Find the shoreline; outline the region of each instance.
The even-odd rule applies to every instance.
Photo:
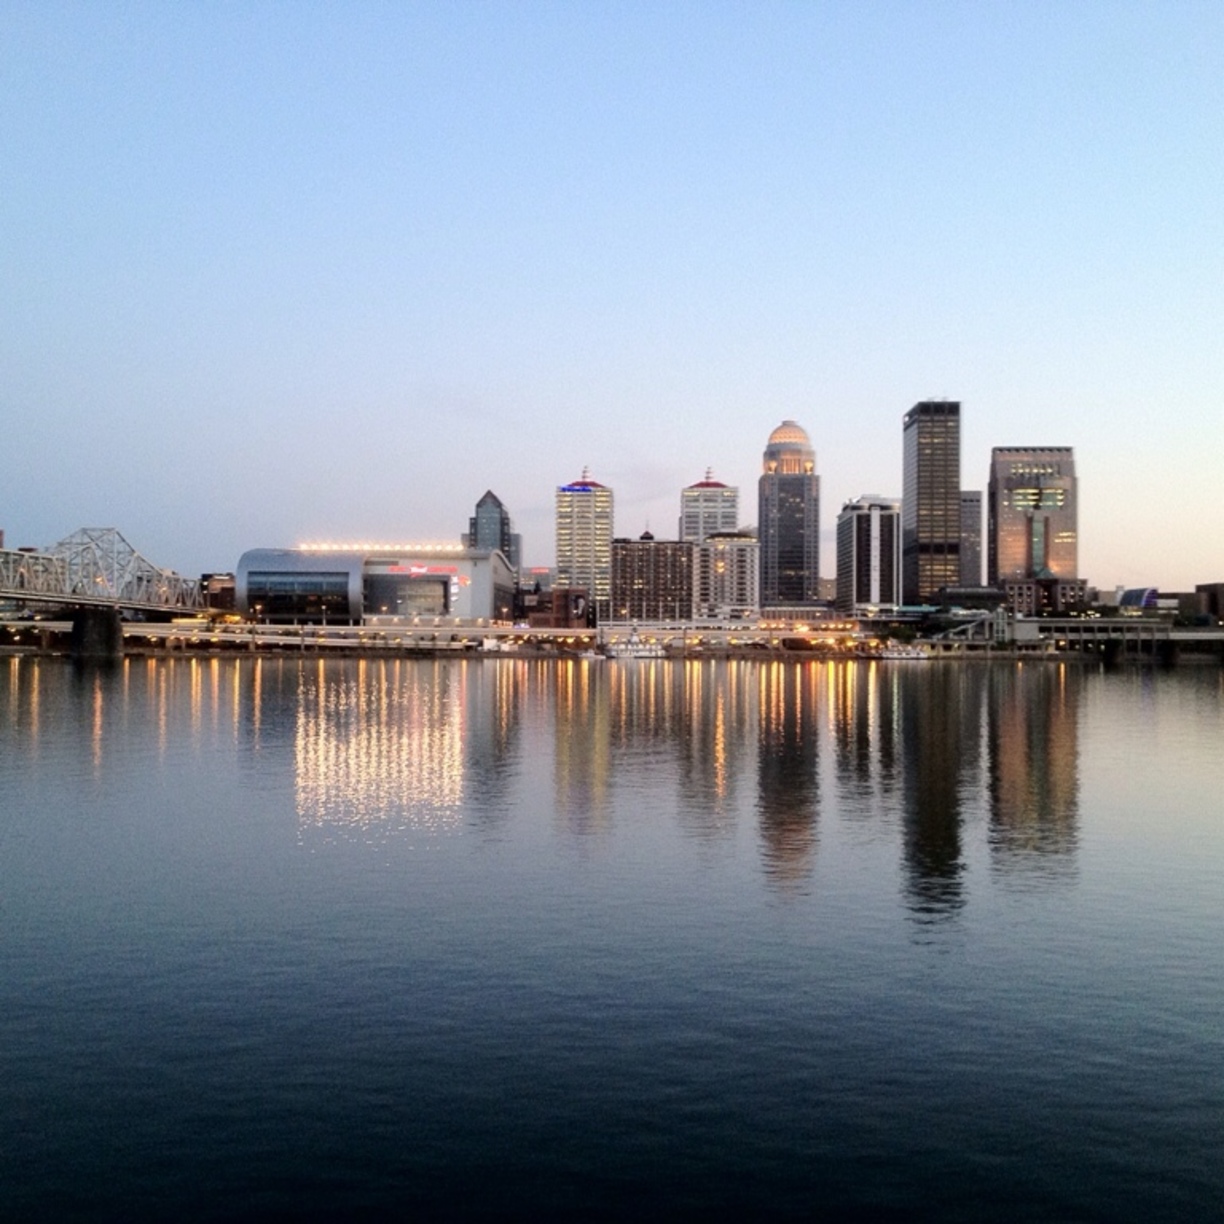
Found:
[[[1217,653],[1197,652],[1180,653],[1174,662],[1152,653],[1125,653],[1108,663],[1101,653],[1071,650],[993,649],[932,649],[923,657],[901,658],[849,651],[757,647],[723,650],[704,649],[674,650],[655,658],[612,657],[573,650],[537,650],[523,649],[488,651],[460,646],[417,646],[362,644],[321,644],[284,645],[248,643],[216,645],[192,644],[169,641],[162,645],[133,645],[114,657],[77,660],[68,647],[0,643],[0,657],[117,663],[127,659],[219,659],[240,658],[309,659],[350,659],[528,661],[639,664],[707,661],[894,664],[908,668],[948,662],[961,663],[1023,662],[1110,666],[1127,664],[1168,669],[1184,666],[1224,667],[1224,657]]]

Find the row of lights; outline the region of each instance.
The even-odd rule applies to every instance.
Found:
[[[467,551],[464,545],[451,543],[433,542],[390,543],[370,542],[309,542],[297,545],[300,551],[311,552],[377,552],[400,553],[438,553],[459,554]]]

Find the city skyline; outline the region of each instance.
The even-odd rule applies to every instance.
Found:
[[[1223,91],[1216,7],[1198,2],[998,11],[932,4],[610,7],[299,6],[290,10],[10,7],[0,16],[0,155],[8,172],[0,206],[0,406],[9,456],[0,514],[9,547],[49,545],[83,526],[116,526],[146,555],[185,574],[232,569],[245,549],[321,539],[456,539],[482,491],[493,488],[513,515],[528,565],[552,563],[554,486],[587,464],[617,495],[617,534],[671,533],[678,492],[707,470],[751,496],[763,437],[784,417],[801,421],[821,459],[821,576],[834,573],[836,508],[868,491],[901,496],[901,415],[915,402],[946,397],[963,403],[960,486],[984,490],[994,447],[1073,446],[1080,485],[1079,570],[1093,585],[1183,588],[1218,579],[1224,507],[1215,493],[1224,452],[1224,226]]]

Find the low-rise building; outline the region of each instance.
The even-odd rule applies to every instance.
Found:
[[[410,545],[306,546],[290,549],[255,549],[243,554],[235,574],[236,611],[257,620],[275,623],[358,624],[377,621],[409,621],[421,617],[467,620],[510,621],[514,610],[515,578],[507,559],[498,551],[475,550],[453,545]]]

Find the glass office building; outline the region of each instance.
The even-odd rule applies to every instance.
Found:
[[[865,495],[844,505],[837,522],[837,572],[836,605],[838,611],[846,615],[870,615],[882,610],[893,610],[899,605],[901,596],[900,501],[873,495]]]
[[[787,419],[771,433],[763,458],[763,472],[759,482],[759,517],[758,528],[762,609],[817,605],[820,601],[819,578],[819,509],[820,479],[816,473],[815,453],[807,433],[795,422]]]
[[[931,603],[940,589],[961,584],[960,403],[953,401],[926,401],[916,404],[903,418],[902,572],[903,603],[910,605]]]
[[[988,495],[988,574],[991,585],[1026,579],[1071,579],[1078,578],[1077,489],[1073,451],[1071,447],[997,447],[992,450]]]

